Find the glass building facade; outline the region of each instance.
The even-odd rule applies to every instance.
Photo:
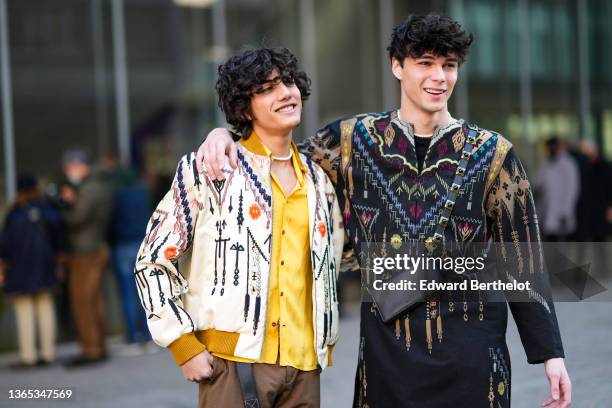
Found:
[[[313,80],[313,93],[296,137],[311,133],[328,120],[357,113],[393,109],[399,105],[398,87],[390,72],[385,49],[393,26],[409,13],[439,12],[455,17],[477,36],[450,104],[451,113],[507,135],[520,150],[528,167],[538,164],[540,142],[554,132],[571,141],[582,137],[593,140],[608,157],[612,158],[612,60],[612,3],[604,0],[443,0],[421,1],[385,0],[137,0],[0,0],[2,10],[1,31],[2,142],[0,146],[0,207],[5,207],[14,193],[14,175],[27,170],[50,182],[60,178],[62,151],[83,146],[96,156],[116,150],[122,159],[149,173],[171,174],[180,155],[195,148],[210,129],[224,122],[217,107],[214,86],[217,65],[233,52],[245,46],[285,46],[291,48]]]

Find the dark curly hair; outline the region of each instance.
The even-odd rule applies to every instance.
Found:
[[[295,83],[301,93],[301,98],[304,102],[310,94],[310,80],[304,72],[298,70],[297,59],[289,49],[285,48],[263,48],[247,49],[231,57],[218,68],[218,79],[216,83],[216,88],[218,95],[218,105],[225,114],[227,122],[231,125],[238,134],[244,138],[248,138],[252,130],[252,121],[246,118],[251,114],[251,99],[256,88],[265,83],[272,72],[276,67],[283,82],[287,84]]]
[[[390,59],[396,58],[402,64],[406,57],[418,58],[429,51],[438,56],[447,56],[452,53],[459,59],[459,63],[463,63],[474,39],[473,34],[465,32],[459,23],[448,17],[431,14],[426,15],[409,15],[399,24],[393,28],[390,44],[387,49]]]

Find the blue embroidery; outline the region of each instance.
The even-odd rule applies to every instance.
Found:
[[[181,160],[178,168],[177,175],[177,179],[179,190],[179,194],[183,211],[185,217],[187,233],[187,242],[192,242],[192,219],[187,198],[187,193],[185,189],[185,185],[183,177],[183,160]]]
[[[268,206],[272,207],[272,197],[266,191],[262,186],[262,184],[257,177],[251,166],[250,166],[245,158],[242,153],[238,150],[238,157],[243,167],[256,187],[261,196],[263,197]]]

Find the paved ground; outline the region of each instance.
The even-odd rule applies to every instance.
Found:
[[[194,385],[183,380],[169,353],[151,347],[147,350],[138,350],[112,342],[112,359],[98,366],[80,370],[67,370],[59,365],[27,372],[10,370],[6,365],[16,357],[12,355],[0,356],[0,407],[120,407],[173,408],[194,407],[198,392]],[[558,303],[557,309],[566,349],[567,363],[574,386],[574,408],[612,407],[612,367],[610,363],[612,356],[612,324],[610,303]],[[324,372],[322,379],[322,406],[335,408],[350,407],[358,342],[358,317],[355,305],[350,308],[341,324],[341,340],[334,353],[334,366]],[[512,400],[515,407],[537,407],[547,394],[547,385],[541,365],[531,366],[527,364],[515,327],[511,323],[508,335],[509,345],[513,359],[513,377]],[[9,389],[38,389],[49,388],[73,390],[72,399],[61,401],[22,401],[9,399]],[[75,351],[75,345],[63,345],[60,349],[60,356],[67,356]]]

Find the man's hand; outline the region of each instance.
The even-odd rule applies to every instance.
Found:
[[[545,371],[550,387],[550,396],[546,400],[542,402],[542,407],[551,408],[565,408],[569,406],[571,402],[571,382],[562,358],[552,358],[544,362]]]
[[[205,165],[210,177],[222,181],[225,177],[222,171],[225,161],[225,156],[229,156],[230,165],[233,169],[237,169],[237,148],[228,130],[224,128],[214,128],[207,136],[205,140],[200,146],[197,152],[196,164],[198,172],[203,173],[203,168],[202,163]]]
[[[200,382],[209,379],[212,375],[213,371],[213,367],[212,365],[214,357],[205,349],[204,351],[190,359],[181,366],[183,375],[186,380],[194,382]]]

